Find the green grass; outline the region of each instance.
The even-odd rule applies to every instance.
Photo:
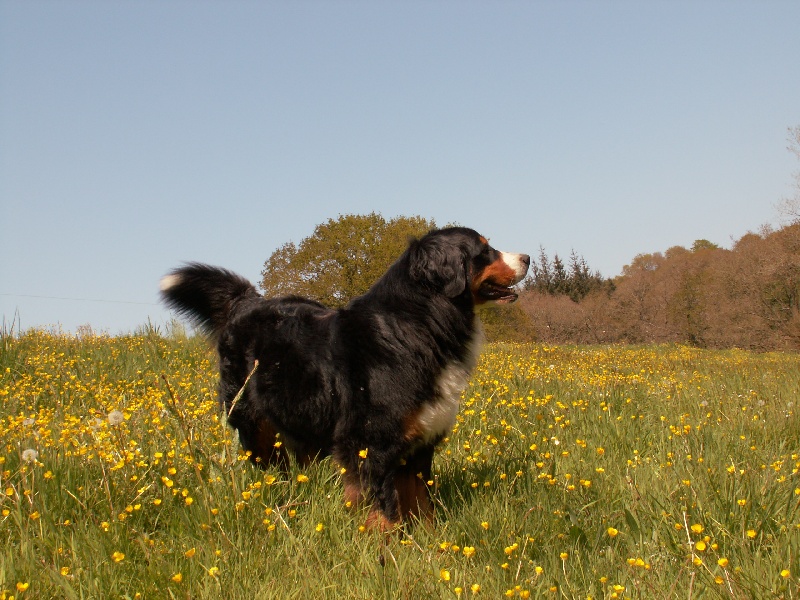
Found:
[[[623,347],[557,347],[497,344],[488,346],[467,390],[456,428],[436,456],[432,489],[437,509],[434,527],[416,526],[389,536],[363,530],[366,512],[345,508],[337,467],[328,460],[287,473],[257,471],[239,454],[236,440],[216,412],[215,357],[203,340],[146,332],[124,337],[52,335],[41,331],[0,338],[0,534],[0,598],[451,598],[455,597],[650,598],[797,598],[800,579],[800,415],[800,355],[700,350],[677,346]]]

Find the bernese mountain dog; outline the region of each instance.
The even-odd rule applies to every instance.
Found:
[[[428,488],[435,446],[449,433],[455,422],[461,395],[480,353],[482,331],[474,309],[480,304],[513,302],[518,297],[512,287],[524,278],[530,262],[529,255],[504,253],[492,248],[486,239],[470,228],[453,227],[433,231],[411,243],[402,255],[367,292],[337,310],[298,296],[264,298],[248,280],[227,270],[193,262],[175,270],[161,280],[161,294],[166,304],[209,334],[217,344],[220,371],[219,400],[251,461],[261,466],[288,464],[287,449],[301,464],[329,454],[342,467],[346,501],[370,503],[367,525],[389,530],[412,515],[430,521],[433,511]]]

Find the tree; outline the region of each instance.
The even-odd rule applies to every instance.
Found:
[[[705,250],[715,250],[721,248],[717,245],[705,239],[698,239],[693,243],[691,251],[695,253]]]
[[[343,306],[352,298],[366,292],[369,288],[403,252],[411,238],[419,237],[436,227],[434,221],[418,217],[398,217],[388,221],[375,212],[365,215],[342,215],[316,227],[314,233],[296,245],[290,241],[274,252],[266,262],[262,274],[261,286],[267,296],[299,295],[316,300],[333,307]]]
[[[795,224],[800,223],[800,169],[793,173],[795,191],[793,197],[785,198],[778,206],[779,212],[791,223]],[[800,125],[789,129],[789,146],[786,148],[800,160]]]
[[[591,272],[584,258],[572,250],[568,267],[557,254],[550,260],[544,248],[540,246],[538,261],[532,261],[530,269],[530,273],[523,283],[523,288],[527,291],[534,291],[541,294],[554,295],[566,295],[576,303],[593,291],[606,286],[611,282],[606,282],[598,272]]]

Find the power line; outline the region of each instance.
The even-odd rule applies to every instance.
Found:
[[[26,298],[30,298],[56,300],[69,301],[90,302],[116,304],[125,304],[151,306],[159,306],[159,304],[150,302],[140,302],[132,301],[114,300],[87,298],[61,297],[38,295],[22,294],[0,293],[0,296]]]

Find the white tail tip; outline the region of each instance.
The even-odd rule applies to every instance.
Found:
[[[160,281],[160,291],[165,292],[180,283],[180,276],[176,274],[171,274],[163,277]]]

